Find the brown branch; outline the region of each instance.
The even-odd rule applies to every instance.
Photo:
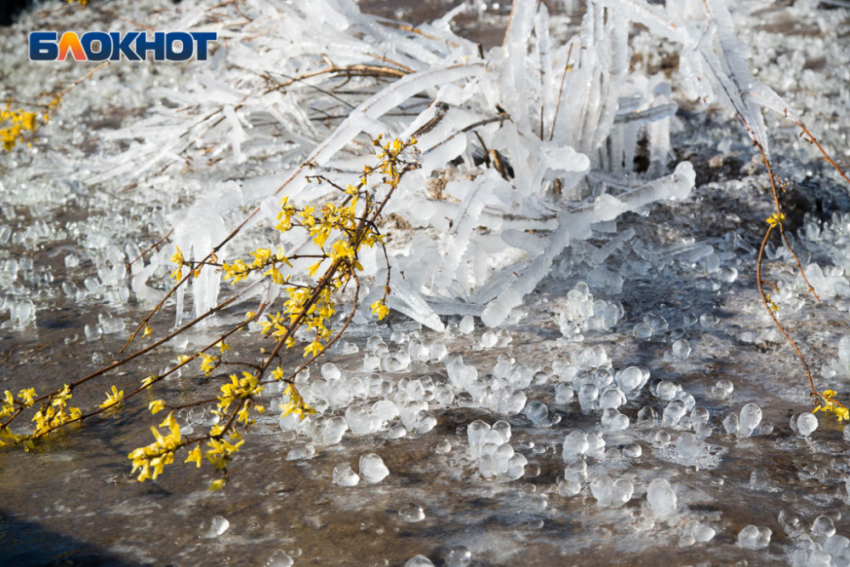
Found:
[[[757,286],[763,305],[773,322],[793,348],[802,364],[806,374],[810,387],[812,397],[817,400],[819,395],[815,387],[814,382],[809,367],[805,358],[795,342],[790,336],[783,326],[776,317],[771,307],[763,290],[762,283],[761,269],[764,252],[767,243],[774,226],[769,226],[760,246],[757,261]]]
[[[168,231],[168,233],[158,241],[142,252],[134,259],[130,262],[125,264],[128,274],[132,265],[137,261],[145,256],[149,252],[155,248],[158,250],[158,246],[166,240],[172,233],[174,230],[173,228]]]

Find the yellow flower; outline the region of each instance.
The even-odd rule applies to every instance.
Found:
[[[343,258],[352,261],[355,259],[355,252],[347,241],[341,240],[334,243],[332,249],[332,259],[337,260],[335,259]]]
[[[205,374],[206,376],[210,376],[213,371],[217,366],[218,362],[220,361],[220,357],[215,355],[211,355],[204,353],[198,353],[202,360],[201,369]]]
[[[123,399],[123,391],[118,391],[114,384],[111,388],[111,395],[110,392],[106,392],[107,397],[106,401],[99,405],[100,408],[106,408],[120,403]]]
[[[783,222],[786,218],[784,213],[775,213],[765,220],[772,228]]]
[[[162,400],[154,400],[149,403],[148,408],[153,415],[157,413],[165,408],[165,402]]]
[[[18,397],[22,402],[25,407],[30,407],[33,405],[36,394],[35,390],[32,388],[27,389],[23,389],[19,392]]]
[[[320,260],[320,261],[311,266],[307,269],[307,273],[312,277],[314,277],[318,271],[323,261],[324,260]]]
[[[184,259],[183,255],[178,246],[175,245],[176,252],[171,258],[171,262],[175,263],[177,267],[172,273],[170,277],[174,279],[178,280],[182,278],[182,267],[184,263]]]
[[[304,419],[305,414],[311,414],[316,413],[314,409],[304,403],[303,399],[295,386],[290,383],[284,391],[284,396],[289,399],[283,404],[278,406],[284,411],[281,416],[282,418],[292,414],[297,415],[300,419]]]
[[[202,456],[200,445],[198,445],[194,449],[190,451],[188,456],[184,463],[190,463],[190,462],[194,463],[199,467],[201,466],[201,462]]]
[[[324,346],[315,338],[312,343],[306,347],[305,346],[305,351],[304,356],[306,357],[312,354],[315,357],[324,350]]]
[[[142,380],[142,387],[148,388],[157,380],[157,376],[149,376]]]
[[[218,479],[211,482],[209,489],[210,491],[214,492],[218,491],[222,489],[224,485],[224,480],[222,479]]]
[[[150,337],[152,332],[151,327],[147,324],[149,323],[145,322],[144,327],[143,336],[144,338],[149,337]]]
[[[823,397],[818,400],[818,405],[813,411],[813,413],[820,411],[834,414],[839,422],[847,420],[850,421],[850,410],[834,399],[838,392],[831,390],[826,390],[820,395]]]
[[[386,304],[385,300],[382,299],[373,303],[371,306],[372,313],[376,315],[381,321],[388,315],[390,311]]]

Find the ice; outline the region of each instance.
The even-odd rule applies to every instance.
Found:
[[[92,341],[97,340],[102,336],[102,331],[99,325],[91,323],[85,325],[84,329],[85,335],[87,340]]]
[[[679,386],[675,382],[664,380],[659,383],[656,387],[656,396],[663,401],[670,401],[675,398],[679,391]]]
[[[367,435],[377,430],[380,423],[375,420],[370,407],[365,405],[351,405],[346,409],[345,418],[349,428],[354,435]]]
[[[689,432],[685,432],[679,436],[676,442],[676,449],[679,454],[688,459],[695,459],[704,456],[705,452],[705,448],[703,444],[697,436]]]
[[[754,525],[748,525],[739,532],[738,537],[738,545],[743,548],[752,550],[765,548],[769,545],[772,534],[772,530],[765,527],[758,527]]]
[[[818,419],[813,413],[801,413],[796,420],[797,432],[804,437],[809,437],[818,427]]]
[[[573,389],[570,384],[560,384],[555,387],[555,401],[556,405],[565,405],[570,403],[573,401],[575,394]]]
[[[725,417],[723,421],[723,425],[725,430],[728,435],[737,435],[739,432],[739,420],[738,415],[733,413]]]
[[[417,555],[405,562],[404,567],[434,567],[434,564],[426,557],[422,555]]]
[[[373,453],[361,456],[359,463],[359,472],[365,483],[375,484],[380,482],[390,474],[381,457]]]
[[[781,510],[778,516],[778,521],[783,530],[790,536],[796,537],[802,533],[805,529],[802,522],[799,517],[798,517],[788,510]]]
[[[632,366],[616,373],[615,378],[616,381],[622,390],[627,393],[640,389],[648,378],[638,367]]]
[[[451,441],[444,439],[439,442],[435,448],[435,452],[442,455],[450,453],[452,449]]]
[[[445,343],[441,341],[434,341],[429,344],[429,352],[430,360],[439,362],[443,360],[447,356],[448,352]]]
[[[481,341],[481,346],[485,349],[489,349],[495,347],[498,342],[498,338],[496,334],[492,331],[489,330],[482,334]]]
[[[712,540],[716,534],[716,530],[709,526],[702,524],[698,524],[692,531],[693,536],[696,542],[701,543],[706,543]]]
[[[722,400],[729,398],[734,390],[734,387],[731,381],[725,380],[719,380],[711,390],[712,396],[717,399]]]
[[[291,556],[285,552],[280,550],[273,553],[270,557],[265,564],[265,567],[291,567],[295,563]]]
[[[629,458],[641,458],[643,451],[641,445],[637,443],[629,443],[623,447],[622,453],[624,457]]]
[[[628,430],[630,420],[627,416],[612,408],[604,409],[601,419],[603,429],[611,432]]]
[[[691,348],[687,340],[679,339],[673,343],[671,350],[673,359],[676,360],[682,361],[686,360],[689,356],[691,352]]]
[[[607,387],[599,398],[599,409],[617,409],[626,403],[626,397],[620,389],[616,387]]]
[[[740,414],[738,436],[740,438],[747,438],[751,436],[756,428],[760,423],[762,419],[762,410],[757,404],[749,403],[742,408]]]
[[[563,458],[566,463],[569,463],[589,451],[588,435],[581,431],[575,430],[566,436],[563,446]]]
[[[229,529],[230,525],[229,521],[225,518],[219,515],[217,515],[212,518],[209,528],[202,537],[210,539],[216,538],[222,535]]]
[[[596,400],[598,399],[599,392],[598,387],[594,384],[583,384],[579,390],[578,399],[583,411],[587,411],[597,408]]]
[[[459,325],[459,329],[461,333],[465,334],[469,334],[473,332],[475,327],[474,324],[474,320],[472,316],[467,315],[462,318]]]
[[[333,363],[326,363],[321,366],[321,371],[322,377],[326,380],[339,380],[341,377],[341,372],[337,366]]]
[[[327,446],[339,443],[342,439],[344,434],[348,429],[348,425],[346,419],[341,416],[336,416],[327,420],[324,425],[324,429],[322,435],[322,443]]]
[[[360,476],[352,470],[350,463],[342,463],[333,468],[333,483],[339,486],[346,487],[352,487],[357,485],[360,481]]]
[[[469,549],[464,546],[459,546],[451,549],[446,553],[444,561],[445,567],[468,567],[472,560],[472,555]]]
[[[630,500],[634,490],[632,483],[627,479],[622,478],[614,481],[607,475],[601,475],[593,479],[590,484],[591,491],[593,495],[598,501],[600,506],[620,507],[625,504]]]
[[[414,523],[419,522],[425,519],[425,514],[423,508],[419,504],[413,503],[408,503],[400,508],[398,514],[401,520],[408,523]]]
[[[717,323],[717,318],[713,314],[709,313],[705,313],[700,316],[699,321],[701,327],[708,330],[714,329]]]
[[[286,459],[291,461],[296,460],[312,459],[316,453],[315,448],[310,442],[292,449],[287,453]]]
[[[647,500],[652,511],[655,516],[660,519],[666,519],[676,511],[677,503],[676,493],[666,479],[655,479],[650,484],[647,491]]]
[[[835,535],[836,531],[833,520],[829,517],[824,515],[820,515],[814,521],[811,529],[812,535],[816,538],[820,538],[825,539]]]
[[[424,362],[428,360],[430,355],[428,348],[425,345],[421,339],[412,339],[408,345],[408,352],[412,362]]]
[[[280,550],[273,553],[270,557],[265,564],[265,567],[291,567],[295,563],[291,556],[285,552]]]
[[[531,421],[534,426],[539,427],[545,427],[551,425],[552,423],[547,405],[542,402],[536,400],[528,403],[525,408],[524,413],[527,418]]]
[[[681,420],[687,412],[686,404],[680,400],[672,400],[665,408],[662,415],[662,426],[667,427],[673,427],[679,424]]]

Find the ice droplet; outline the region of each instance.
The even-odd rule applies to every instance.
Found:
[[[743,548],[752,550],[764,548],[768,546],[773,532],[768,528],[760,528],[754,525],[749,525],[740,531],[738,538],[738,545]]]
[[[99,339],[101,336],[102,332],[100,328],[97,324],[90,323],[85,325],[84,329],[85,335],[87,340],[92,341]]]
[[[647,500],[654,515],[660,519],[666,518],[675,512],[677,504],[677,498],[675,493],[669,482],[665,479],[655,479],[650,483],[647,493]]]
[[[474,330],[474,320],[471,315],[467,315],[462,318],[460,322],[459,327],[460,332],[466,335],[471,334]]]
[[[334,468],[333,473],[333,483],[340,486],[347,487],[351,487],[355,486],[359,483],[360,479],[359,475],[352,470],[350,464],[346,463],[341,463]]]
[[[283,551],[277,551],[271,555],[267,562],[266,561],[265,567],[290,567],[294,564],[294,560],[288,554]]]
[[[798,416],[796,424],[798,433],[804,437],[810,436],[818,427],[818,419],[813,413],[803,413]]]
[[[404,567],[434,567],[434,564],[426,557],[422,555],[417,555],[405,563]]]
[[[740,413],[738,437],[741,438],[747,438],[752,436],[753,432],[762,420],[762,410],[757,404],[751,403],[747,403],[742,409]]]
[[[287,453],[286,459],[291,461],[293,460],[312,459],[315,455],[315,449],[313,445],[308,443],[301,446],[292,449]]]
[[[229,521],[220,515],[217,515],[212,518],[210,526],[206,533],[203,537],[208,538],[215,538],[220,536],[227,531],[230,525]]]
[[[673,343],[672,348],[672,355],[675,360],[683,361],[687,359],[691,352],[691,348],[687,340],[679,339]]]
[[[414,523],[419,522],[425,519],[425,514],[423,509],[420,505],[413,503],[408,503],[401,508],[398,513],[399,516],[402,521],[410,523]]]
[[[372,484],[379,483],[390,474],[381,457],[373,453],[361,456],[359,463],[359,472],[365,482]]]
[[[466,567],[471,563],[472,555],[469,549],[464,546],[459,546],[449,550],[445,557],[445,567]]]
[[[321,374],[325,380],[337,380],[341,378],[341,372],[337,366],[333,363],[329,363],[322,364],[321,369]]]
[[[833,521],[830,517],[823,515],[816,517],[811,529],[813,536],[823,538],[828,538],[834,535],[837,532]]]

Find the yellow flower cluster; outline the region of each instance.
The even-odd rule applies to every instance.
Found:
[[[138,479],[141,483],[149,478],[156,479],[162,473],[164,466],[173,462],[175,452],[183,446],[179,425],[174,418],[172,413],[160,424],[160,428],[167,427],[169,432],[164,437],[157,428],[151,427],[156,442],[144,447],[136,449],[130,453],[129,457],[132,461],[133,466],[132,473],[141,468]]]
[[[36,397],[36,391],[32,388],[20,390],[17,403],[11,391],[5,391],[2,406],[0,406],[0,419],[8,417],[14,414],[16,410],[16,404],[24,408],[28,408],[32,406]]]
[[[818,401],[819,405],[812,411],[814,413],[821,411],[834,414],[839,422],[847,420],[850,420],[850,410],[839,402],[834,399],[838,392],[831,390],[825,390],[822,394]]]
[[[285,283],[288,279],[283,277],[278,268],[277,264],[285,264],[292,268],[292,266],[282,249],[278,248],[278,252],[273,255],[270,248],[260,248],[249,253],[254,257],[254,262],[249,265],[244,262],[240,259],[235,260],[232,264],[223,263],[222,266],[225,281],[232,279],[231,284],[235,284],[247,278],[252,272],[261,271],[268,268],[263,274],[265,276],[270,276],[274,282],[281,285]]]
[[[34,416],[32,421],[36,423],[32,438],[37,438],[47,434],[53,429],[72,421],[82,417],[81,409],[67,406],[67,402],[73,397],[69,385],[64,385],[63,389],[52,397],[50,404],[44,404]]]
[[[307,415],[315,413],[314,409],[305,403],[297,389],[293,384],[289,384],[284,392],[284,396],[286,399],[285,403],[279,406],[283,411],[281,417],[285,417],[293,413],[302,419]]]
[[[324,203],[318,210],[314,206],[295,207],[285,196],[281,202],[275,229],[282,234],[298,229],[305,231],[318,249],[317,253],[286,255],[281,248],[261,247],[250,252],[251,261],[236,259],[220,264],[224,280],[236,284],[256,274],[284,287],[285,293],[282,309],[259,320],[263,334],[278,339],[278,344],[271,356],[277,354],[279,347],[294,347],[296,331],[307,329],[313,336],[304,350],[304,356],[318,357],[335,338],[330,319],[338,312],[335,297],[353,283],[360,289],[357,272],[362,270],[358,255],[364,248],[384,244],[376,224],[381,209],[400,181],[408,166],[400,155],[416,141],[406,143],[396,140],[382,146],[379,139],[373,142],[379,149],[380,164],[376,167],[366,167],[359,185],[342,188],[321,176],[308,177],[308,181],[328,182],[341,192],[341,201]],[[156,477],[166,465],[173,462],[175,452],[184,447],[192,447],[184,461],[200,467],[204,456],[224,476],[213,481],[209,488],[216,491],[225,485],[228,461],[245,444],[236,426],[252,426],[251,409],[263,414],[265,408],[254,400],[264,390],[260,380],[264,371],[229,375],[230,381],[221,385],[214,414],[222,419],[203,436],[183,440],[171,414],[160,427],[169,427],[170,434],[164,436],[154,429],[156,443],[132,451],[133,473],[140,468],[139,480]],[[304,400],[294,384],[285,379],[284,403],[280,405],[283,417],[294,414],[301,418],[316,412]],[[202,371],[209,376],[224,363],[224,354],[230,347],[222,340],[216,345],[222,354],[199,352],[193,357],[180,356],[177,361],[182,364],[195,357],[200,358]],[[184,266],[197,273],[202,264],[218,266],[215,256],[208,262],[198,263],[187,261],[178,246],[171,260],[177,267],[170,276],[182,283]],[[315,280],[312,284],[290,282],[292,275],[283,271],[295,271],[292,261],[313,258],[316,262],[305,269],[306,276]],[[379,172],[390,189],[379,202],[376,193],[368,190],[369,176]],[[371,304],[372,313],[382,320],[389,314],[385,296],[391,289],[387,280],[384,297]],[[156,413],[166,408],[165,400],[154,400],[149,403],[150,412]],[[120,403],[124,394],[115,388],[107,397],[107,403]],[[279,366],[270,373],[275,380],[284,381],[284,370]],[[159,376],[150,376],[143,381],[143,387],[149,387],[159,380]],[[257,320],[257,314],[249,311],[245,321]]]
[[[6,108],[0,111],[0,126],[7,124],[5,127],[0,127],[0,142],[6,151],[11,151],[17,143],[22,142],[26,133],[34,133],[37,127],[37,113],[26,111],[20,109],[11,111],[9,103]]]
[[[217,408],[217,413],[222,416],[234,401],[250,398],[259,394],[263,391],[264,386],[260,384],[256,376],[248,372],[243,372],[243,376],[241,379],[234,374],[230,376],[231,382],[221,385],[221,394],[218,398],[219,402]],[[262,406],[256,406],[258,411],[262,413]]]

